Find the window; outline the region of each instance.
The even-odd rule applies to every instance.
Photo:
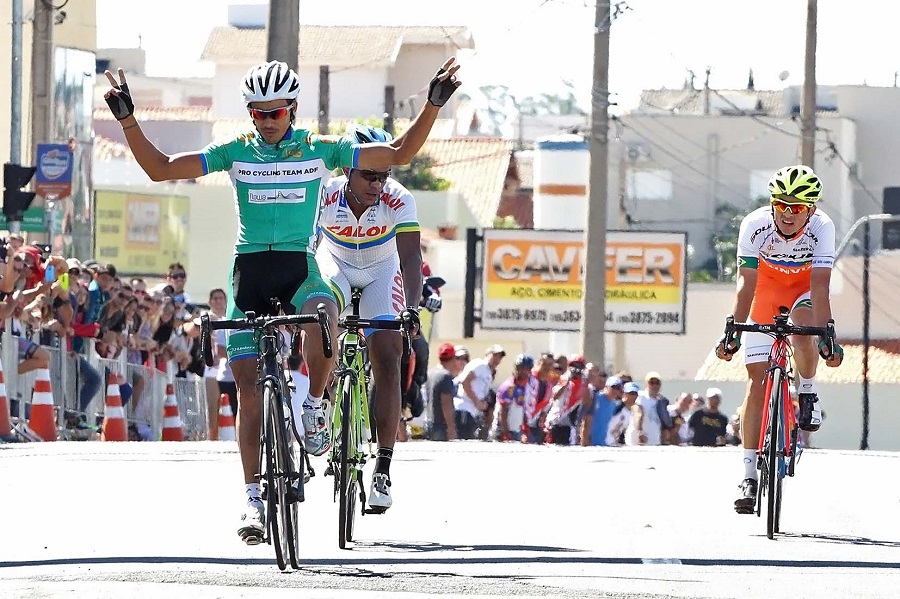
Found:
[[[645,170],[629,169],[627,177],[627,191],[628,197],[637,200],[671,200],[673,196],[672,173],[667,170]]]

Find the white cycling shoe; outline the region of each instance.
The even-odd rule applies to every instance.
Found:
[[[248,501],[247,507],[240,517],[240,524],[238,528],[238,534],[245,543],[252,546],[263,542],[265,533],[265,508],[263,502],[252,502]]]
[[[304,405],[301,419],[305,433],[303,443],[306,452],[314,456],[320,456],[327,452],[331,447],[331,437],[326,415],[326,405],[324,402],[317,408],[312,408]]]
[[[372,510],[377,512],[381,512],[385,511],[392,506],[391,487],[391,482],[389,476],[383,473],[375,472],[373,475],[368,498],[369,505]]]

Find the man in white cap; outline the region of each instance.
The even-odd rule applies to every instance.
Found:
[[[629,426],[632,421],[632,409],[638,397],[640,390],[639,384],[632,382],[626,382],[623,386],[622,405],[617,407],[611,419],[608,426],[606,441],[606,446],[618,446],[624,444],[633,446],[639,444],[637,436],[638,431]],[[631,430],[631,437],[625,436],[626,430]]]
[[[721,446],[726,444],[726,438],[728,422],[728,418],[719,411],[722,393],[720,389],[715,387],[709,387],[706,392],[706,406],[692,415],[688,424],[693,433],[691,443],[695,446]]]
[[[475,432],[478,425],[483,423],[485,427],[489,427],[491,423],[485,421],[485,414],[492,407],[490,403],[490,393],[494,375],[500,363],[506,354],[502,347],[495,344],[486,351],[485,357],[468,362],[462,371],[455,379],[457,386],[457,395],[454,401],[457,433],[459,439],[470,439],[475,438]]]

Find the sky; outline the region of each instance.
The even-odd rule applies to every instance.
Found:
[[[711,68],[710,85],[717,89],[744,88],[752,67],[757,89],[781,89],[787,85],[802,85],[807,1],[799,0],[757,0],[752,3],[716,0],[612,0],[621,11],[611,27],[609,88],[621,110],[635,106],[642,89],[681,88],[690,69],[696,74],[695,85],[702,86],[705,70]],[[309,24],[386,25],[467,25],[471,28],[477,49],[474,54],[461,56],[463,85],[505,85],[519,98],[543,92],[564,93],[571,87],[583,108],[590,106],[594,39],[594,0],[454,0],[448,3],[431,0],[333,0],[317,5],[301,0],[301,22]],[[155,0],[134,5],[146,8],[139,18],[121,14],[121,0],[97,0],[98,47],[143,47],[147,52],[147,74],[159,76],[212,76],[212,65],[198,60],[212,27],[227,24],[228,4],[259,4],[261,0]],[[893,85],[900,66],[896,27],[900,14],[900,3],[877,0],[818,0],[817,76],[819,84],[846,84]]]

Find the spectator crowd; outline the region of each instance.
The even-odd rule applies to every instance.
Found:
[[[740,421],[737,413],[729,418],[721,412],[722,390],[709,387],[705,394],[682,392],[671,402],[662,392],[663,380],[658,372],[647,372],[641,387],[626,371],[609,376],[599,365],[587,361],[581,355],[565,356],[545,352],[536,359],[526,354],[516,355],[507,375],[502,374],[506,351],[499,345],[490,346],[482,358],[472,358],[464,346],[445,343],[437,349],[440,365],[429,373],[425,395],[431,406],[432,440],[475,439],[539,444],[628,446],[643,445],[674,445],[719,446],[740,444]]]
[[[67,428],[91,428],[96,424],[86,410],[109,376],[111,360],[123,361],[132,368],[116,369],[123,405],[131,405],[135,435],[148,439],[150,415],[146,413],[150,402],[141,402],[146,383],[145,374],[152,369],[164,371],[174,363],[175,377],[186,377],[190,372],[202,377],[208,374],[200,352],[199,328],[193,321],[205,309],[222,318],[225,312],[225,293],[221,288],[210,291],[208,304],[195,304],[184,290],[187,274],[183,265],[177,262],[170,264],[164,281],[150,288],[144,278],[121,278],[113,264],[51,256],[48,247],[36,244],[26,245],[21,235],[12,234],[0,242],[0,319],[11,324],[13,335],[18,337],[18,374],[50,366],[50,348],[56,348],[70,357],[75,366],[75,398],[65,398]],[[87,357],[92,350],[102,359],[100,370]],[[18,413],[17,397],[11,397],[12,413]],[[227,384],[227,363],[220,379]],[[214,381],[220,369],[215,368],[211,375]]]

